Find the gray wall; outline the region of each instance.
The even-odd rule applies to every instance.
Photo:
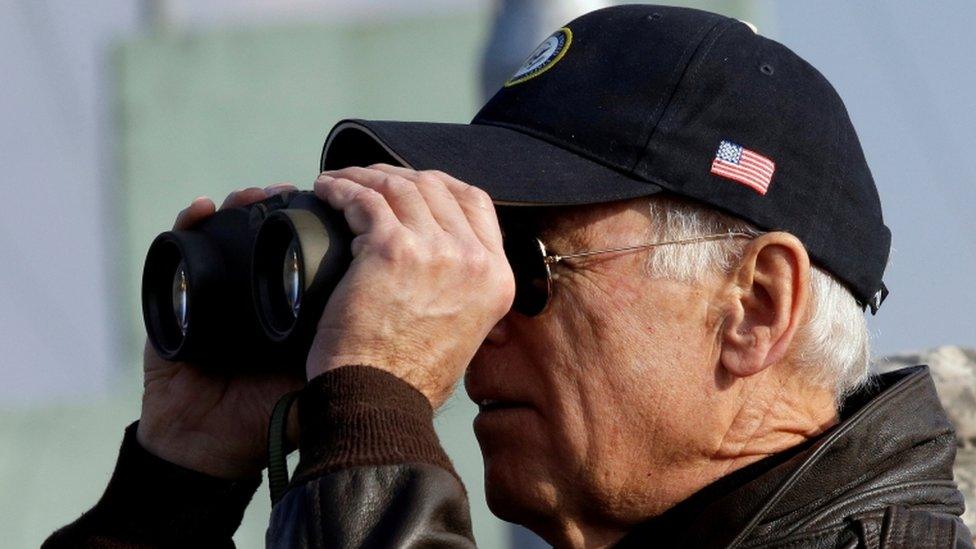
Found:
[[[111,248],[118,238],[110,201],[110,138],[107,116],[111,85],[106,53],[112,38],[135,28],[137,15],[131,1],[101,0],[97,9],[83,2],[43,0],[0,1],[0,184],[5,202],[0,221],[0,358],[0,408],[69,400],[76,401],[107,391],[118,360],[115,334],[120,321],[112,315],[112,283],[115,257]]]

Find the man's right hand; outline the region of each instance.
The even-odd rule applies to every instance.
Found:
[[[242,375],[214,374],[208,369],[184,362],[172,362],[161,359],[148,342],[144,352],[144,392],[141,417],[137,437],[142,446],[158,457],[186,468],[221,478],[236,479],[256,476],[264,467],[267,454],[268,423],[273,408],[278,399],[287,392],[299,389],[305,384],[304,374],[261,373]],[[296,189],[292,185],[280,184],[263,189],[251,188],[231,193],[223,203],[221,209],[245,206],[279,192]],[[215,205],[210,199],[200,197],[178,215],[173,229],[189,228],[215,212]]]

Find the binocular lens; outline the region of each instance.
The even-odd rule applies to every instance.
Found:
[[[302,268],[299,249],[299,242],[297,238],[293,238],[286,252],[283,268],[283,282],[284,292],[290,309],[294,317],[297,318],[300,310],[302,293],[301,280],[301,274]]]
[[[162,357],[168,359],[184,358],[184,346],[190,326],[190,274],[191,270],[184,254],[186,243],[178,233],[164,233],[154,241],[148,253],[143,275],[142,295],[144,317],[150,339]]]
[[[255,237],[251,272],[253,299],[258,319],[268,339],[277,344],[296,349],[301,346],[306,352],[323,308],[333,288],[351,261],[349,246],[350,238],[341,213],[327,208],[310,192],[295,198],[288,208],[278,210],[269,214],[262,223]]]
[[[252,286],[260,320],[268,335],[273,341],[280,342],[286,340],[297,322],[305,290],[304,256],[300,240],[289,215],[280,210],[268,216],[258,232],[254,248],[252,272],[253,279]]]
[[[186,336],[188,325],[188,286],[185,261],[180,261],[173,278],[172,290],[173,308],[175,318],[182,335]]]

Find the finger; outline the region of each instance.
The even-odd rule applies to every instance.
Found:
[[[324,176],[319,176],[314,185],[314,191],[317,197],[329,203],[333,208],[342,211],[353,233],[359,235],[370,233],[381,233],[399,225],[399,221],[388,203],[383,196],[374,190],[347,179]]]
[[[193,200],[189,206],[181,211],[177,216],[173,228],[175,230],[183,230],[187,229],[203,219],[213,214],[215,210],[215,206],[212,200],[204,195]]]
[[[413,182],[403,177],[368,168],[356,167],[350,167],[332,172],[325,172],[326,175],[337,178],[346,179],[373,190],[382,195],[401,224],[418,233],[428,233],[435,230],[440,231],[440,227],[435,220],[426,201]]]
[[[290,191],[298,191],[297,187],[293,184],[287,182],[283,182],[270,185],[264,188],[265,193],[270,197],[283,192]]]
[[[467,240],[473,240],[477,239],[466,215],[454,196],[437,175],[432,172],[420,172],[410,169],[383,164],[378,164],[370,167],[392,175],[397,175],[413,182],[425,200],[436,222],[447,232],[459,238]]]
[[[225,209],[245,206],[258,201],[265,199],[268,195],[265,190],[257,187],[248,187],[250,188],[241,189],[231,192],[225,199],[220,208]]]
[[[468,219],[469,225],[485,246],[494,251],[501,251],[501,233],[495,208],[489,196],[483,190],[463,182],[441,171],[434,170],[425,172],[440,180],[453,195]],[[373,168],[394,173],[406,177],[406,173],[416,171],[406,168],[377,163]]]
[[[453,194],[458,204],[464,212],[473,231],[487,249],[500,254],[503,250],[501,230],[494,205],[490,197],[486,192],[479,188],[459,180],[443,172],[436,171],[432,172],[443,182],[448,191]]]

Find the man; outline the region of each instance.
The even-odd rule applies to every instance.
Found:
[[[306,365],[306,384],[298,398],[300,466],[272,513],[267,540],[271,546],[473,546],[464,491],[433,431],[431,418],[463,373],[468,394],[481,408],[474,427],[484,455],[488,504],[498,516],[528,526],[555,546],[814,547],[972,547],[959,517],[964,503],[952,480],[953,436],[925,368],[906,369],[866,382],[868,348],[862,308],[877,309],[887,292],[881,280],[890,244],[876,191],[843,104],[823,77],[791,52],[734,20],[700,11],[650,6],[627,6],[592,12],[550,35],[469,125],[347,121],[336,126],[327,142],[315,193],[345,215],[354,233],[353,262],[325,309]],[[127,431],[114,477],[97,507],[52,536],[47,545],[227,545],[260,478],[271,406],[303,381],[278,377],[213,379],[191,365],[164,363],[148,350],[142,418]],[[180,215],[177,226],[189,226],[213,212],[213,203],[201,198]],[[235,192],[225,204],[243,205],[282,188]]]

